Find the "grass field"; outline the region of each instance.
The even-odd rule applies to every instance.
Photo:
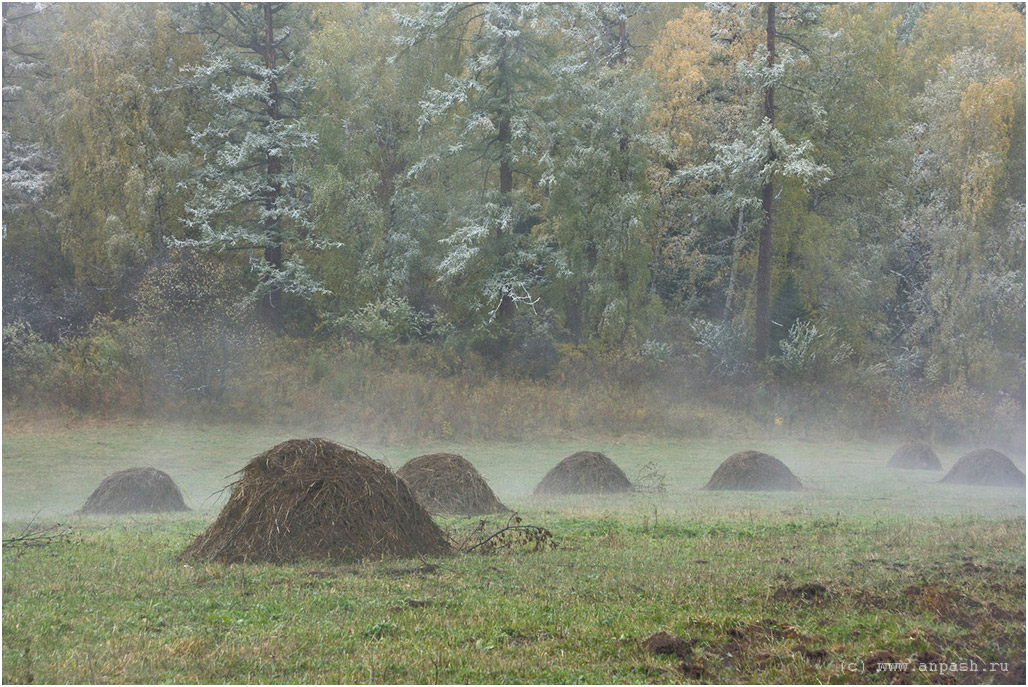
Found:
[[[940,474],[885,469],[894,444],[770,441],[547,441],[510,444],[358,446],[395,468],[414,455],[443,450],[461,453],[475,464],[505,503],[553,533],[558,548],[539,553],[515,549],[434,559],[245,566],[185,565],[175,557],[213,518],[226,495],[217,493],[251,456],[286,438],[315,434],[349,444],[349,438],[326,431],[288,433],[268,428],[114,425],[5,428],[3,439],[3,537],[20,534],[29,519],[66,525],[65,536],[45,546],[8,548],[3,555],[3,681],[8,682],[583,683],[770,682],[1016,682],[1025,660],[1025,491],[936,485]],[[600,498],[532,499],[531,490],[545,472],[564,456],[583,449],[604,451],[633,477],[650,462],[665,476],[667,493]],[[198,513],[89,519],[71,516],[104,476],[116,470],[145,464],[173,475]],[[808,487],[802,493],[713,493],[699,490],[726,455],[747,448],[765,450],[784,460]],[[652,655],[643,648],[644,639],[662,629],[686,640],[679,655]],[[478,519],[440,519],[456,537],[474,528]],[[944,447],[938,453],[947,468],[963,451]]]

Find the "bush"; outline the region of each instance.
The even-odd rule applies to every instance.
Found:
[[[750,376],[752,369],[751,361],[752,357],[751,336],[744,326],[740,323],[728,321],[716,322],[697,320],[692,325],[696,338],[696,342],[702,351],[702,358],[706,365],[708,376],[716,378],[738,379]]]
[[[837,377],[840,370],[852,357],[854,349],[847,343],[839,340],[839,330],[835,327],[827,327],[820,330],[812,321],[795,321],[786,337],[778,343],[782,354],[771,359],[771,367],[777,377],[788,384],[823,381],[827,377]]]
[[[24,321],[16,320],[3,326],[2,336],[3,389],[5,397],[12,399],[37,392],[46,378],[51,374],[55,363],[55,351],[54,346],[46,342]]]
[[[406,298],[388,297],[368,304],[339,320],[339,324],[354,338],[366,341],[376,346],[383,346],[405,343],[421,338],[429,329],[432,319],[426,314],[415,309]]]
[[[553,334],[553,323],[546,317],[519,309],[509,321],[501,324],[492,323],[477,329],[470,343],[470,348],[501,370],[520,376],[536,379],[547,376],[555,367],[560,359]]]
[[[160,389],[166,401],[191,398],[216,402],[222,399],[231,375],[237,372],[241,362],[259,342],[258,332],[248,311],[244,309],[245,294],[232,278],[231,269],[222,262],[186,247],[170,251],[166,259],[150,268],[139,285],[136,296],[138,308],[135,320],[142,334],[138,354],[151,368],[151,374],[161,381]]]

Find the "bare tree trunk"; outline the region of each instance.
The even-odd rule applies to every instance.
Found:
[[[278,178],[282,171],[282,163],[278,155],[268,153],[266,163],[267,174],[270,180],[270,189],[265,193],[264,206],[269,215],[265,220],[266,235],[270,241],[264,248],[264,260],[277,271],[282,269],[283,263],[280,220],[274,211],[282,192],[281,184]],[[263,296],[261,303],[261,316],[265,323],[276,333],[280,333],[284,327],[284,318],[281,289],[274,287]],[[267,69],[273,71],[276,67],[276,58],[274,41],[274,8],[266,3],[263,7],[264,13],[264,37],[263,54]],[[268,89],[269,99],[267,107],[267,114],[272,121],[280,119],[277,79],[273,76],[269,80]]]
[[[723,319],[727,320],[731,318],[734,304],[739,244],[743,235],[744,217],[744,211],[741,207],[737,215],[737,232],[732,241],[730,271],[730,275],[725,305],[723,313]]]
[[[755,343],[755,351],[758,362],[763,360],[768,356],[770,325],[769,309],[770,297],[774,189],[771,179],[767,179],[761,188],[762,208],[764,218],[759,237],[756,292]],[[769,70],[774,67],[775,57],[775,4],[770,2],[767,6],[767,66]],[[774,128],[774,109],[773,86],[768,85],[765,90],[764,116]],[[774,160],[774,151],[769,150],[770,159]]]

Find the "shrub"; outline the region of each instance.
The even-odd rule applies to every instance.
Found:
[[[218,402],[223,396],[231,375],[236,372],[250,349],[259,344],[257,330],[242,305],[246,297],[225,263],[187,248],[171,250],[166,259],[150,268],[139,285],[136,296],[138,309],[135,320],[141,331],[139,355],[152,367],[152,374],[162,381],[161,387],[166,400],[179,397]]]
[[[46,342],[24,321],[16,320],[3,326],[2,335],[3,388],[5,397],[14,398],[37,392],[42,383],[52,372],[55,362],[55,353],[54,346]]]
[[[696,342],[701,349],[709,377],[736,379],[747,377],[752,373],[751,359],[753,354],[750,345],[751,338],[747,330],[741,323],[729,321],[715,322],[696,320],[692,325],[696,338]]]
[[[339,320],[339,324],[354,338],[367,341],[377,346],[405,343],[418,339],[428,331],[431,324],[430,316],[414,308],[406,298],[388,297],[368,304]]]

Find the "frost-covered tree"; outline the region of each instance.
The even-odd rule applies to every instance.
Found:
[[[539,223],[538,183],[548,155],[556,111],[546,102],[552,93],[554,59],[560,44],[557,22],[561,7],[537,3],[427,3],[411,14],[396,16],[404,30],[400,44],[408,49],[427,39],[453,46],[460,56],[459,65],[423,100],[421,122],[427,133],[438,137],[436,149],[412,166],[410,176],[441,175],[447,178],[449,201],[445,250],[438,267],[441,280],[450,287],[459,309],[481,321],[509,321],[518,306],[532,308],[539,298],[536,289],[553,257],[552,249],[533,235],[532,228]]]
[[[917,152],[911,174],[916,202],[902,225],[902,240],[910,260],[902,269],[912,316],[903,341],[916,356],[924,376],[934,383],[956,383],[991,391],[1009,387],[1011,369],[1024,369],[1025,215],[1022,142],[1018,151],[1015,141],[1024,131],[1024,63],[1004,64],[993,50],[963,49],[953,54],[944,68],[916,101],[920,121],[910,128],[911,143]]]
[[[273,331],[281,332],[284,325],[284,293],[307,297],[325,290],[305,266],[301,254],[333,245],[314,236],[309,194],[297,174],[297,159],[313,150],[317,138],[299,118],[310,83],[299,70],[298,36],[304,33],[293,28],[304,8],[286,3],[228,3],[199,5],[182,14],[182,31],[202,35],[209,47],[204,62],[189,70],[188,87],[203,104],[207,125],[189,129],[197,160],[192,182],[193,194],[184,220],[192,235],[179,243],[214,251],[248,250],[250,268],[257,282],[250,296],[260,304],[261,317]]]
[[[686,231],[686,241],[696,243],[711,219],[723,234],[716,242],[725,247],[730,268],[724,315],[731,315],[737,285],[737,267],[747,232],[757,230],[757,251],[753,291],[755,354],[760,361],[768,356],[770,339],[772,244],[778,199],[790,188],[803,189],[826,181],[831,170],[814,160],[811,143],[803,137],[789,135],[779,119],[775,98],[776,88],[783,84],[791,85],[796,64],[806,59],[807,50],[801,36],[818,16],[818,7],[768,5],[712,5],[708,46],[697,40],[699,56],[689,60],[698,66],[687,73],[696,81],[710,81],[718,72],[705,64],[716,58],[734,58],[737,77],[731,99],[737,101],[742,112],[727,112],[736,134],[730,141],[718,142],[708,148],[704,159],[682,166],[674,182],[685,183],[691,197],[684,200],[687,221],[696,224],[695,231]],[[688,99],[703,98],[703,89],[684,92]],[[725,89],[725,77],[721,75],[722,85],[710,83],[711,89]]]
[[[338,227],[343,247],[310,260],[333,295],[323,301],[334,312],[343,313],[397,299],[404,300],[419,311],[430,311],[439,287],[435,281],[443,190],[429,182],[407,178],[407,169],[424,155],[418,133],[422,100],[435,75],[453,62],[450,46],[432,41],[422,42],[398,58],[394,37],[398,29],[393,8],[385,4],[339,4],[318,5],[314,18],[319,27],[305,51],[307,65],[313,84],[306,117],[318,137],[318,156],[309,173],[314,209],[319,227]]]
[[[638,8],[621,3],[599,3],[576,6],[565,33],[564,52],[555,72],[558,95],[551,100],[561,113],[542,183],[544,190],[544,222],[538,231],[559,245],[563,269],[553,276],[550,301],[563,306],[565,327],[572,341],[598,337],[609,343],[621,344],[655,315],[655,299],[651,294],[649,264],[652,260],[654,203],[646,180],[650,154],[665,147],[662,135],[651,133],[647,126],[652,84],[636,72],[635,48],[631,44],[627,21]]]

